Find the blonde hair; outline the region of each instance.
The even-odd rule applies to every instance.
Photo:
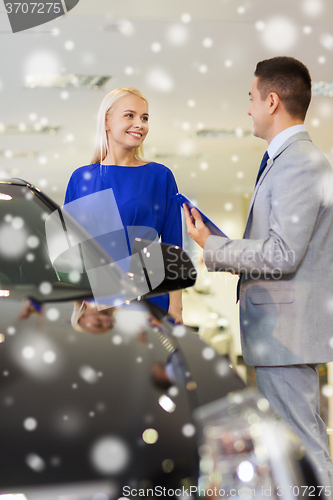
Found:
[[[104,160],[108,153],[108,145],[107,134],[105,128],[105,119],[107,115],[111,113],[113,108],[120,98],[130,94],[136,95],[142,99],[148,104],[148,100],[142,92],[133,87],[116,88],[108,93],[103,99],[98,112],[97,119],[97,127],[94,151],[91,161],[91,164],[100,163]],[[145,161],[143,153],[143,145],[134,149],[134,155],[136,159]]]
[[[71,317],[71,324],[74,330],[80,332],[84,332],[91,333],[91,331],[80,324],[80,320],[87,311],[89,307],[85,300],[81,301],[77,300],[74,303],[74,308]],[[114,317],[117,311],[115,307],[104,306],[110,316]],[[90,307],[94,304],[89,303]]]

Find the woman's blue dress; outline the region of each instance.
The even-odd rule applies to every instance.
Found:
[[[114,197],[114,213],[118,210],[120,218],[127,235],[127,241],[130,248],[132,238],[139,235],[134,231],[129,228],[142,226],[140,237],[149,239],[154,232],[149,227],[155,230],[163,243],[167,243],[182,247],[182,228],[180,208],[176,201],[172,199],[172,195],[176,194],[178,190],[173,174],[166,166],[153,162],[144,165],[135,167],[94,164],[80,167],[73,172],[67,187],[65,199],[65,204],[94,193],[100,192],[112,188]],[[101,224],[101,219],[111,220],[110,208],[105,205],[105,196],[100,197],[93,197],[93,207],[89,207],[89,203],[83,205],[88,211],[98,215],[96,224]],[[160,296],[149,299],[167,311],[169,306],[169,294]],[[146,234],[142,227],[147,228]],[[102,244],[107,251],[106,244]],[[113,253],[109,252],[114,259]]]

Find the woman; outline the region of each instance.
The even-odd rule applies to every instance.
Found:
[[[83,331],[96,334],[101,333],[105,333],[113,329],[115,325],[115,315],[117,310],[113,307],[101,310],[98,310],[94,303],[87,301],[74,301],[74,309],[71,318],[71,325],[76,331],[83,332]]]
[[[182,246],[182,236],[180,208],[172,198],[178,191],[172,172],[164,165],[153,162],[148,162],[144,159],[142,144],[148,132],[148,103],[146,97],[136,88],[120,88],[112,91],[104,97],[98,112],[96,142],[91,164],[77,169],[72,175],[66,190],[65,204],[87,195],[112,188],[124,229],[138,227],[153,228],[161,238],[162,242]],[[182,297],[180,289],[167,295],[149,299],[170,313],[176,323],[182,323]],[[127,237],[130,248],[133,235],[128,233]],[[99,212],[105,216],[105,207],[101,206]]]

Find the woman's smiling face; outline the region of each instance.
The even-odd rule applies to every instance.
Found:
[[[140,147],[148,132],[148,105],[145,100],[133,94],[129,94],[119,99],[113,108],[106,114],[105,125],[108,138],[109,148],[112,149],[117,148],[132,149]]]

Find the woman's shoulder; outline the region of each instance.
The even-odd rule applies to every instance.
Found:
[[[172,172],[169,167],[168,167],[163,164],[152,161],[152,162],[147,163],[145,166],[155,173],[157,175],[163,174],[164,172],[164,175],[174,177]]]
[[[97,167],[99,167],[99,163],[94,163],[96,164],[91,164],[79,167],[72,173],[71,178],[73,180],[78,181],[82,178],[86,178],[88,174],[89,176],[93,175],[94,172],[97,171]]]

